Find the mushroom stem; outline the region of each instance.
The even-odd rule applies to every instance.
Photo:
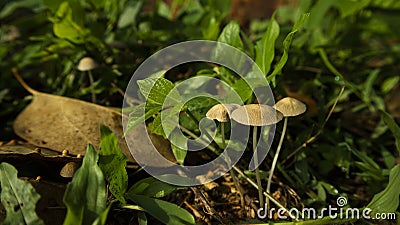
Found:
[[[267,185],[267,193],[270,193],[270,187],[274,171],[278,158],[282,145],[284,138],[287,126],[288,117],[284,117],[284,122],[283,129],[279,143],[273,160],[270,172]]]
[[[222,144],[222,148],[225,149],[226,147],[225,136],[224,123],[221,122],[220,124],[221,128]]]
[[[89,69],[88,74],[89,80],[91,88],[90,87],[91,91],[91,95],[92,101],[94,104],[96,101],[96,97],[93,85],[94,81],[91,71]]]
[[[230,169],[230,174],[235,186],[238,191],[240,196],[241,205],[243,208],[245,203],[244,199],[244,195],[238,179],[233,170],[234,169]],[[225,125],[222,121],[220,124],[221,128],[222,144],[222,148],[224,149],[226,148],[225,131],[224,127]]]
[[[258,166],[258,156],[256,146],[257,148],[257,126],[253,126],[253,143],[254,161],[255,165],[257,165],[256,169],[255,169],[257,185],[258,187],[258,191],[260,204],[260,208],[263,208],[264,206],[264,202],[263,193],[262,189],[260,172]]]

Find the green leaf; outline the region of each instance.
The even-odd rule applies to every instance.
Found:
[[[261,41],[257,43],[256,48],[256,63],[260,68],[263,73],[265,75],[269,73],[272,61],[273,61],[275,52],[275,42],[277,38],[279,35],[280,30],[279,25],[276,21],[273,16],[270,21],[267,30],[263,36]]]
[[[15,224],[40,225],[44,225],[43,221],[38,217],[35,211],[36,204],[40,198],[40,196],[29,182],[18,179],[17,174],[17,170],[11,165],[7,163],[3,162],[0,166],[1,201],[6,211],[6,217],[2,224],[7,225]]]
[[[148,177],[137,182],[128,190],[127,194],[144,195],[150,197],[161,198],[169,194],[173,191],[181,188],[181,187],[167,183],[161,181],[153,177]]]
[[[102,214],[106,208],[106,194],[104,178],[102,172],[97,163],[99,157],[94,147],[89,143],[84,157],[82,165],[76,172],[71,182],[69,183],[65,192],[63,200],[67,208],[67,214],[64,223],[66,225],[92,224]]]
[[[124,135],[128,133],[138,125],[144,122],[156,113],[160,111],[162,108],[162,106],[158,106],[146,107],[146,106],[145,102],[141,104],[133,107],[132,110],[129,115],[128,121]],[[144,114],[142,113],[145,112]]]
[[[111,207],[115,200],[111,202],[110,202],[107,207],[101,214],[92,224],[93,225],[105,225],[107,221],[107,219],[108,213]]]
[[[99,148],[99,166],[104,174],[105,178],[108,181],[110,192],[121,202],[126,204],[124,196],[128,185],[128,176],[125,168],[127,163],[127,158],[122,152],[118,145],[118,139],[116,135],[107,127],[103,125],[100,125],[101,142]]]
[[[232,87],[238,94],[243,102],[247,101],[252,96],[253,92],[252,90],[245,80],[241,79],[237,81]]]
[[[179,134],[181,134],[182,133],[174,131],[176,132],[172,132],[169,139],[170,141],[179,144],[177,145],[176,145],[172,143],[171,144],[172,151],[175,157],[175,158],[179,164],[183,165],[184,163],[185,158],[187,154],[187,138],[184,136]],[[179,146],[184,146],[184,148],[180,148]],[[175,128],[178,129],[180,128]]]
[[[217,41],[224,44],[218,44],[214,50],[213,55],[213,59],[220,62],[224,62],[233,65],[241,65],[244,60],[242,52],[244,48],[243,43],[240,37],[240,27],[237,21],[230,21],[224,28],[218,38]],[[225,44],[226,44],[238,49],[242,51],[233,51],[229,48],[227,48]],[[226,72],[230,72],[227,69]]]
[[[127,194],[127,197],[136,203],[144,209],[148,213],[163,223],[170,225],[178,225],[195,224],[194,217],[186,210],[176,205],[162,200],[156,199],[141,195]]]
[[[139,225],[147,225],[147,218],[145,213],[143,212],[138,212],[138,221]]]
[[[396,142],[396,146],[399,153],[400,155],[400,128],[398,124],[395,121],[389,114],[384,111],[380,110],[380,113],[383,120],[387,125],[390,130],[395,138]]]
[[[294,34],[301,28],[304,22],[305,22],[309,15],[309,13],[308,13],[301,15],[300,19],[297,20],[293,26],[292,31],[288,34],[284,40],[283,45],[283,54],[278,63],[276,64],[274,69],[272,73],[267,77],[268,81],[272,81],[274,87],[275,85],[275,76],[280,73],[283,67],[286,63],[288,59],[288,54],[291,43],[293,39]]]
[[[22,0],[18,1],[11,1],[6,4],[0,12],[0,18],[3,18],[8,16],[12,14],[16,9],[21,8],[25,8],[37,11],[40,9],[44,9],[43,5],[41,0]]]
[[[142,1],[129,1],[123,12],[121,14],[118,21],[118,28],[124,28],[131,25],[131,26],[135,26],[136,24],[136,18],[140,11],[142,5]]]
[[[153,121],[150,125],[149,127],[150,127],[152,133],[160,135],[166,138],[170,135],[173,130],[177,127],[178,119],[178,115],[181,109],[181,105],[178,105],[171,108],[166,109],[164,110],[155,117]]]
[[[137,81],[140,91],[146,98],[147,107],[148,106],[152,107],[153,105],[162,106],[167,97],[169,95],[169,101],[171,105],[179,104],[181,101],[180,96],[172,82],[166,79],[161,77],[157,78],[150,77],[143,80]],[[174,90],[170,95],[169,94],[172,90],[173,88]]]
[[[398,76],[395,76],[388,78],[382,83],[381,87],[381,91],[385,94],[386,94],[390,91],[399,83],[400,79],[400,77]]]
[[[72,14],[72,10],[68,2],[63,2],[60,6],[56,13],[55,18],[51,19],[53,23],[54,23],[53,28],[54,33],[57,37],[66,39],[72,42],[77,44],[81,44],[85,42],[85,38],[89,35],[89,30],[85,29],[78,24],[78,23],[74,21]]]
[[[375,215],[377,213],[387,213],[396,212],[397,209],[399,205],[400,188],[400,164],[397,165],[391,169],[389,177],[389,182],[386,188],[381,192],[375,195],[371,201],[371,202],[366,206],[372,210],[372,215]]]
[[[358,1],[350,0],[336,0],[334,4],[338,9],[340,12],[342,18],[352,15],[353,15],[368,6],[371,0],[356,0]]]
[[[230,21],[224,28],[218,38],[218,42],[220,42],[225,43],[241,50],[243,49],[243,45],[242,41],[240,37],[240,27],[237,21]]]

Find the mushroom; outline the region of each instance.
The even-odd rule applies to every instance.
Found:
[[[206,114],[206,117],[211,120],[216,120],[220,122],[221,126],[222,148],[225,149],[226,147],[225,136],[224,123],[229,121],[230,119],[230,114],[236,109],[240,107],[240,105],[236,104],[217,104],[210,108]],[[230,174],[238,191],[240,195],[241,201],[242,206],[244,207],[244,197],[238,180],[233,171],[234,170],[230,170]]]
[[[98,67],[95,61],[90,57],[85,57],[80,60],[78,65],[77,68],[78,70],[83,72],[88,71],[88,75],[90,84],[91,86],[92,102],[96,103],[96,98],[94,89],[93,85],[94,81],[91,71],[92,70]]]
[[[221,122],[221,127],[222,145],[224,149],[226,147],[225,140],[224,122],[228,122],[230,118],[230,114],[237,108],[241,106],[237,104],[217,104],[210,108],[206,114],[206,117],[211,120],[215,120],[214,119],[220,122]]]
[[[232,112],[231,118],[239,123],[246,125],[253,126],[253,143],[254,161],[255,165],[258,165],[258,159],[256,147],[257,147],[257,126],[265,126],[275,124],[279,122],[283,118],[283,114],[276,110],[270,106],[261,104],[251,104],[240,107]],[[260,207],[264,207],[264,203],[262,191],[260,172],[258,166],[255,168],[257,183],[260,203]]]
[[[79,169],[80,165],[78,163],[74,162],[68,162],[68,163],[64,165],[60,172],[60,174],[62,177],[69,178],[73,177],[73,176],[78,169]]]
[[[306,110],[306,105],[300,101],[294,98],[290,97],[286,97],[277,102],[273,107],[284,115],[284,122],[283,129],[279,143],[272,164],[267,185],[267,193],[270,193],[270,187],[274,170],[276,165],[280,150],[282,145],[286,130],[287,126],[288,117],[291,117],[299,115],[305,112]]]

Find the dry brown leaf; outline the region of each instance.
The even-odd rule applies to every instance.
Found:
[[[114,109],[107,108],[99,105],[75,99],[39,92],[28,86],[14,69],[13,71],[16,77],[23,87],[34,96],[32,102],[19,114],[14,122],[13,128],[16,134],[31,143],[38,146],[48,148],[60,152],[66,149],[73,155],[84,154],[89,143],[94,145],[97,150],[100,142],[100,136],[99,125],[103,124],[107,126],[116,134],[119,139],[119,145],[122,151],[127,157],[129,162],[135,162],[123,137],[123,133],[121,117],[121,113]],[[150,134],[151,139],[159,152],[167,159],[173,162],[175,161],[168,141],[157,135]],[[149,148],[147,140],[141,132],[144,129],[139,127],[131,131],[133,134],[130,139],[134,145],[144,149]],[[160,166],[159,162],[153,161],[155,166]]]

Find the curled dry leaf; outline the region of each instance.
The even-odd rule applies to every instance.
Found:
[[[13,71],[16,77],[23,87],[34,96],[32,102],[19,114],[14,122],[13,127],[16,134],[34,145],[51,149],[60,152],[67,148],[71,155],[84,155],[88,144],[93,144],[97,150],[100,142],[100,136],[99,125],[103,124],[110,128],[117,136],[119,146],[129,162],[135,162],[131,154],[123,137],[123,133],[121,117],[121,113],[116,110],[91,103],[75,99],[43,93],[35,90],[28,86],[14,69]],[[175,160],[170,149],[169,142],[157,135],[150,134],[151,140],[159,152],[167,159],[174,162]],[[131,132],[139,134],[132,135],[129,141],[140,148],[146,148],[148,145],[147,140],[141,132],[144,129],[139,127]],[[154,159],[154,166],[161,166]]]

